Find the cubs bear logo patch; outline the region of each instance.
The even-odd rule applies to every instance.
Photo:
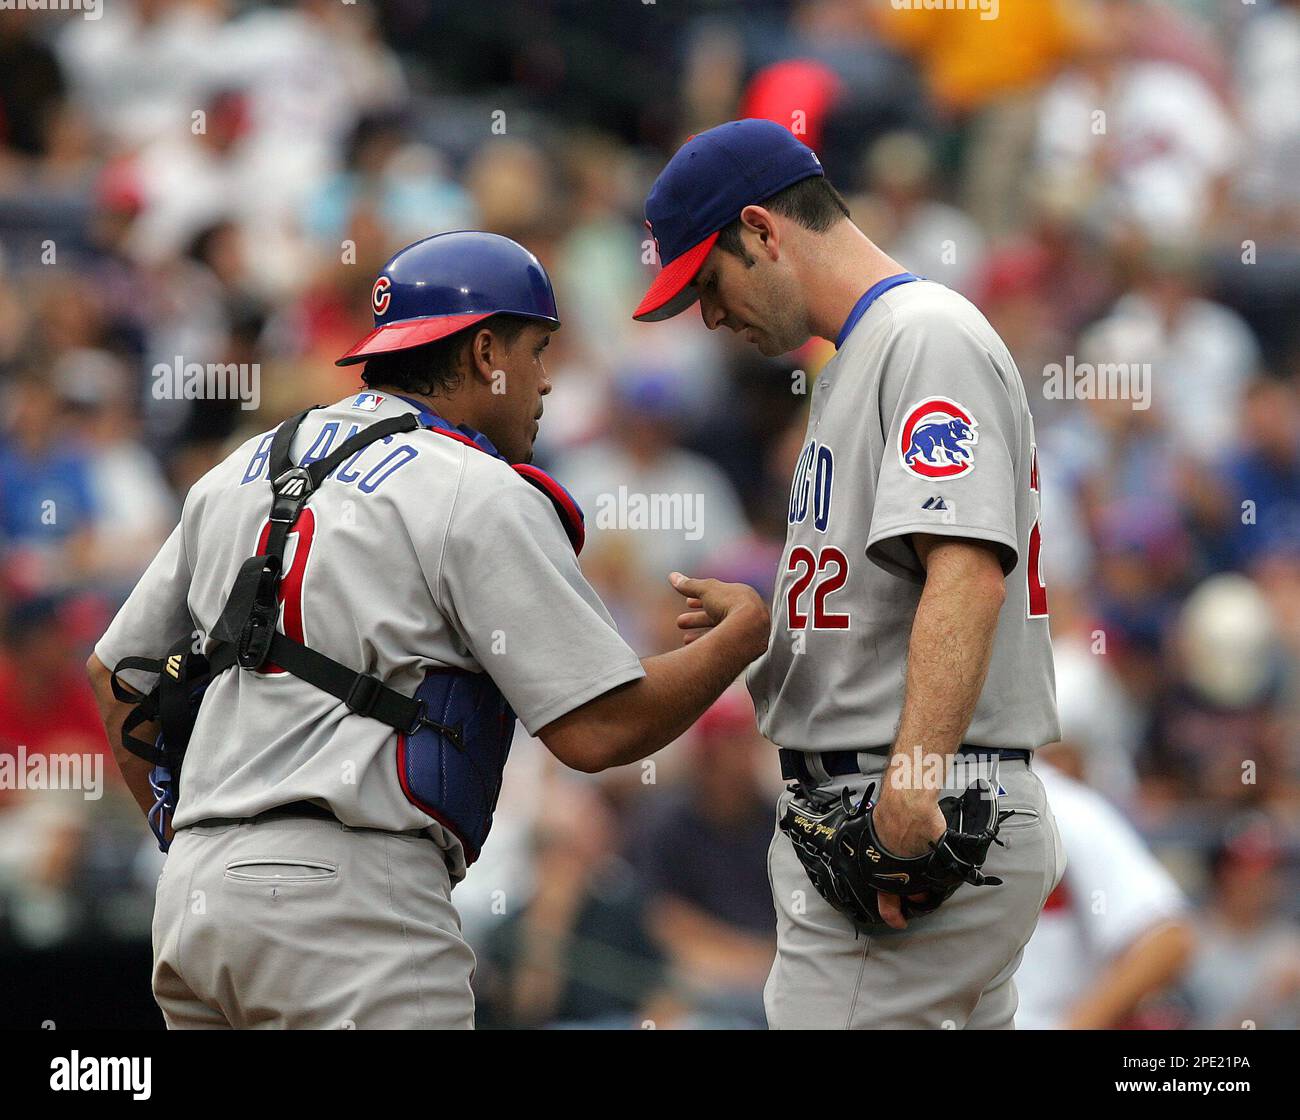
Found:
[[[898,436],[898,452],[901,464],[911,474],[926,479],[955,479],[970,473],[975,465],[973,449],[978,442],[977,423],[970,411],[957,402],[945,397],[930,397],[912,406],[907,412]]]

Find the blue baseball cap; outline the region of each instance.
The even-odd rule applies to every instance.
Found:
[[[728,122],[691,137],[675,154],[657,178],[646,200],[645,216],[663,267],[632,316],[639,321],[660,321],[689,308],[699,297],[692,283],[722,229],[738,217],[744,206],[758,203],[801,180],[825,174],[817,156],[784,126],[762,118]]]

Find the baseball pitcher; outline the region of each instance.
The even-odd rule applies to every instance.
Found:
[[[837,348],[816,382],[789,497],[787,542],[780,562],[768,649],[748,673],[761,729],[778,747],[788,788],[778,803],[769,866],[778,926],[778,950],[764,993],[772,1028],[1011,1028],[1017,1004],[1013,976],[1044,902],[1065,869],[1062,848],[1042,786],[1031,767],[1033,749],[1058,738],[1046,591],[1040,570],[1039,485],[1033,426],[1019,374],[1007,349],[980,313],[957,293],[904,271],[856,227],[813,152],[777,123],[742,119],[693,136],[670,161],[648,195],[645,214],[664,266],[634,315],[643,321],[669,318],[696,303],[708,328],[728,327],[770,357],[791,351],[818,335]],[[707,626],[708,618],[686,611],[683,624]]]

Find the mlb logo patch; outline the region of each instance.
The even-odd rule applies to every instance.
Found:
[[[901,464],[912,475],[929,480],[959,478],[973,471],[975,464],[973,449],[978,442],[977,423],[970,411],[959,403],[946,397],[930,397],[909,407],[899,433],[898,452]]]
[[[361,392],[353,401],[351,407],[364,411],[372,412],[376,410],[383,401],[385,399],[383,395],[371,392]]]

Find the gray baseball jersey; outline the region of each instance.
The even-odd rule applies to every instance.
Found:
[[[410,696],[432,667],[488,671],[530,734],[605,691],[645,675],[642,667],[584,576],[551,502],[498,457],[436,432],[416,431],[379,440],[341,465],[311,499],[289,539],[282,588],[281,629],[313,648]],[[211,818],[246,817],[301,799],[323,801],[347,825],[399,831],[427,828],[447,853],[454,878],[463,872],[463,853],[456,839],[406,798],[398,778],[395,733],[383,723],[353,715],[332,696],[287,673],[230,670],[209,686],[187,752],[176,827]],[[258,551],[270,508],[267,459],[273,432],[253,437],[195,484],[187,497],[180,522],[95,649],[108,668],[127,655],[158,657],[186,633],[203,640],[218,618],[241,562]],[[322,458],[359,428],[417,409],[400,397],[365,392],[307,416],[290,452],[296,463]],[[125,674],[129,683],[144,690],[155,684],[146,674]]]
[[[1002,562],[1007,592],[994,641],[990,671],[964,742],[991,747],[1033,748],[1059,738],[1046,600],[1039,562],[1039,496],[1033,425],[1020,376],[1007,349],[979,311],[961,296],[936,283],[914,280],[865,295],[814,387],[804,445],[790,493],[788,534],[774,597],[770,649],[749,669],[748,680],[764,735],[781,747],[810,751],[879,747],[891,744],[901,715],[909,641],[923,585],[923,569],[908,538],[915,532],[987,541]]]

